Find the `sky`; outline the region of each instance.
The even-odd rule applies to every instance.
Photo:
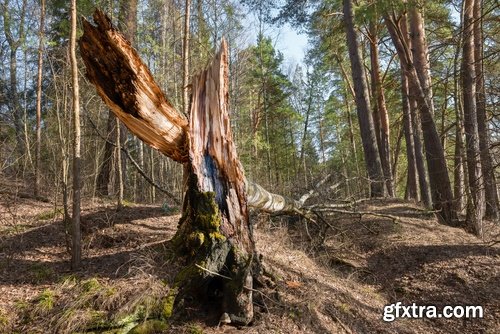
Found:
[[[271,38],[274,42],[275,49],[279,50],[283,54],[284,58],[283,66],[294,64],[303,63],[304,58],[307,48],[308,41],[306,33],[299,33],[299,29],[295,29],[289,24],[287,23],[278,27],[266,24],[264,28],[264,35]],[[243,24],[248,34],[249,40],[252,44],[256,43],[258,32],[258,24],[256,18],[252,15],[247,15],[243,20]]]
[[[283,53],[285,62],[302,63],[304,59],[305,53],[307,50],[307,35],[303,33],[300,34],[288,24],[287,24],[279,30],[278,39],[277,38],[276,48]]]

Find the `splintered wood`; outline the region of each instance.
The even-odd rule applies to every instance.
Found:
[[[97,27],[83,19],[84,34],[79,41],[81,54],[87,70],[86,76],[95,86],[100,96],[122,122],[136,135],[143,141],[174,160],[183,163],[188,161],[188,157],[186,144],[187,122],[175,109],[165,96],[153,78],[152,74],[136,52],[122,34],[114,28],[109,19],[103,12],[96,10],[93,17]]]
[[[228,109],[228,59],[227,43],[223,40],[218,54],[210,66],[193,79],[192,90],[192,100],[189,127],[189,154],[192,168],[194,173],[197,177],[199,190],[215,192],[217,203],[223,206],[222,217],[224,221],[221,225],[222,233],[229,237],[246,236],[240,240],[246,250],[252,250],[248,232],[248,219],[245,189],[245,180],[243,168],[240,162],[233,142]]]

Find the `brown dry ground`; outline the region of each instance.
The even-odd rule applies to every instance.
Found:
[[[217,310],[210,309],[210,302],[203,306],[187,304],[178,316],[173,316],[168,333],[500,333],[500,245],[491,242],[500,238],[498,224],[486,223],[487,236],[481,240],[461,230],[439,225],[433,215],[414,204],[398,200],[375,200],[361,205],[359,209],[399,216],[397,221],[384,217],[326,216],[326,220],[332,227],[324,230],[324,223],[307,223],[310,239],[305,228],[305,222],[292,217],[260,218],[261,222],[255,232],[257,247],[276,279],[275,285],[263,288],[261,293],[256,293],[256,316],[252,326],[241,328],[217,325]],[[71,333],[94,327],[93,332],[98,333],[98,327],[110,319],[116,322],[130,314],[153,315],[161,299],[166,297],[178,266],[167,242],[174,235],[179,217],[168,213],[159,206],[130,204],[118,214],[112,204],[101,201],[86,201],[83,206],[83,269],[75,273],[70,271],[64,229],[60,214],[54,215],[54,204],[19,197],[3,192],[0,196],[0,333]],[[452,320],[404,319],[388,323],[382,321],[383,306],[397,301],[427,305],[482,305],[485,309],[485,319]]]

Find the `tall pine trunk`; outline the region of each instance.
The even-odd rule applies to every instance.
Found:
[[[408,164],[407,181],[407,189],[406,193],[408,199],[419,200],[418,187],[417,180],[418,180],[416,159],[415,152],[414,129],[410,110],[409,91],[408,81],[403,69],[401,72],[401,88],[402,100],[403,122],[406,145],[407,160]]]
[[[370,105],[365,73],[360,52],[357,33],[354,24],[352,0],[344,0],[343,8],[348,47],[355,94],[356,105],[366,166],[370,182],[370,193],[371,197],[379,197],[384,196],[384,178],[377,143],[376,135]]]
[[[429,54],[424,25],[424,20],[422,14],[422,3],[415,2],[415,3],[409,6],[409,25],[413,59],[414,65],[429,107],[431,115],[434,115],[434,107],[431,76],[430,71]]]
[[[433,204],[434,208],[439,211],[438,215],[445,224],[452,226],[458,226],[459,224],[453,202],[453,198],[451,188],[444,151],[433,118],[430,107],[427,100],[425,92],[422,87],[412,59],[412,52],[405,38],[407,33],[405,27],[400,24],[405,21],[405,16],[399,17],[385,15],[386,24],[401,61],[404,65],[404,70],[408,76],[411,94],[415,98],[419,111],[424,141],[427,164],[429,175]]]
[[[489,136],[488,119],[486,109],[486,97],[484,80],[483,61],[483,47],[482,24],[482,0],[475,0],[473,12],[474,23],[473,24],[475,68],[476,100],[476,107],[479,136],[479,142],[480,154],[484,183],[486,206],[486,215],[488,218],[499,219],[499,212],[498,193],[492,160],[489,148]]]
[[[375,124],[379,123],[379,137],[378,146],[387,192],[390,197],[394,197],[394,190],[393,177],[391,165],[390,137],[390,133],[388,111],[386,106],[384,90],[382,86],[382,80],[380,74],[380,67],[378,47],[378,34],[376,24],[372,22],[370,25],[370,31],[369,35],[370,39],[371,78],[372,76],[373,95],[375,103],[376,114],[373,118],[378,117],[378,121],[374,120]]]
[[[474,0],[464,0],[463,44],[462,67],[462,83],[464,102],[464,124],[469,182],[467,201],[466,223],[473,233],[480,236],[482,235],[482,223],[484,200],[484,189],[482,185],[483,180],[480,156],[478,125],[476,110],[476,88],[474,58],[474,38],[473,29],[474,19],[473,14]]]

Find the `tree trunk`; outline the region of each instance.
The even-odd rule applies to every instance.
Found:
[[[41,133],[42,91],[43,58],[44,40],[44,32],[45,10],[45,0],[41,0],[40,15],[39,37],[38,58],[37,86],[36,111],[36,137],[35,170],[34,195],[39,197],[40,177],[41,146]]]
[[[370,40],[370,48],[371,70],[373,93],[377,115],[379,120],[374,122],[379,124],[379,138],[378,147],[387,190],[389,197],[394,197],[394,188],[391,164],[389,118],[385,100],[385,96],[380,75],[380,67],[378,49],[378,35],[376,25],[372,22],[370,25],[370,30],[369,34]]]
[[[465,177],[464,167],[463,140],[464,135],[463,124],[463,108],[460,90],[460,74],[459,67],[460,69],[459,59],[462,41],[461,36],[460,34],[457,44],[454,59],[454,104],[456,124],[455,131],[454,163],[454,199],[457,212],[461,214],[464,210],[464,203],[465,195],[464,191],[465,183],[464,179]]]
[[[118,187],[117,206],[117,210],[121,210],[123,206],[124,185],[123,178],[122,168],[121,141],[121,127],[118,119],[114,118],[116,119],[116,138],[115,138],[117,153],[117,165],[118,173],[117,171],[118,181]]]
[[[352,72],[358,116],[365,158],[365,162],[370,180],[371,197],[380,197],[384,196],[384,191],[383,172],[378,150],[374,126],[368,95],[368,91],[365,77],[365,73],[359,49],[357,32],[354,25],[352,4],[352,0],[344,0],[344,18]]]
[[[473,25],[474,35],[474,46],[475,68],[476,76],[475,80],[476,88],[476,101],[480,154],[484,183],[486,206],[486,217],[494,219],[499,219],[499,209],[498,194],[492,160],[489,149],[489,138],[488,119],[486,111],[486,98],[484,81],[483,60],[483,44],[484,42],[482,34],[482,0],[475,0],[473,13],[474,21]]]
[[[469,178],[469,189],[467,199],[466,225],[478,236],[482,236],[482,223],[484,200],[484,189],[482,185],[483,180],[482,173],[480,155],[478,126],[476,110],[476,88],[474,58],[473,10],[474,6],[474,0],[464,0],[463,44],[462,67],[462,83],[464,102],[464,125],[466,144],[468,174]]]
[[[404,65],[404,69],[408,76],[411,91],[418,105],[423,133],[426,156],[434,208],[439,211],[438,215],[444,223],[453,226],[458,226],[458,221],[455,209],[453,203],[453,199],[444,151],[441,143],[425,93],[421,85],[415,68],[413,64],[411,50],[405,38],[406,31],[400,25],[405,19],[405,17],[400,18],[385,16],[385,20],[392,40],[396,47],[400,60]]]
[[[414,132],[410,110],[409,93],[408,81],[403,69],[401,72],[401,84],[402,102],[403,118],[404,132],[406,144],[406,149],[408,166],[407,181],[407,195],[409,199],[419,200],[417,180],[417,170],[415,154],[414,136]]]
[[[81,177],[80,172],[81,159],[80,146],[80,119],[79,96],[78,69],[76,55],[76,40],[77,18],[77,13],[76,0],[72,0],[71,5],[71,22],[70,45],[70,52],[72,79],[73,120],[74,122],[73,136],[74,134],[73,153],[73,196],[72,219],[72,253],[71,266],[73,270],[77,270],[81,265],[81,241],[80,218]]]
[[[223,40],[220,52],[207,70],[201,72],[193,81],[193,92],[189,126],[189,182],[185,205],[186,209],[174,241],[188,257],[188,267],[193,269],[188,277],[183,271],[177,278],[184,281],[179,284],[189,289],[201,286],[207,289],[215,279],[221,284],[223,292],[223,311],[227,313],[233,323],[247,324],[253,319],[252,288],[252,265],[256,258],[255,247],[249,223],[243,169],[239,161],[232,138],[228,112],[228,84],[227,45]],[[229,278],[213,277],[210,272],[218,273]]]
[[[430,71],[429,54],[424,25],[424,20],[421,12],[422,8],[419,6],[423,6],[417,2],[409,6],[409,22],[412,51],[414,65],[430,110],[431,115],[434,116],[434,106]]]
[[[410,95],[409,99],[410,101],[410,113],[412,122],[415,148],[415,152],[416,162],[418,174],[418,180],[420,192],[420,197],[425,206],[430,208],[432,205],[431,193],[430,188],[427,170],[425,165],[425,161],[423,147],[421,137],[422,139],[422,129],[420,119],[418,112],[418,106],[414,97]]]

